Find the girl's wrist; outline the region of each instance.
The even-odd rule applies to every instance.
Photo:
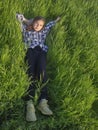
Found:
[[[60,21],[61,17],[58,16],[56,20],[55,19],[56,22]]]

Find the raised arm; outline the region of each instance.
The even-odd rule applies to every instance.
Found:
[[[16,13],[16,17],[19,22],[24,24],[29,25],[32,23],[33,19],[29,19],[29,20],[25,18],[23,14]]]
[[[61,18],[59,15],[56,20],[55,21],[55,22],[59,22]]]
[[[50,21],[47,25],[46,23],[45,30],[48,31],[52,28],[50,27],[53,27],[59,20],[60,22],[61,17],[57,17],[56,20],[52,21]]]

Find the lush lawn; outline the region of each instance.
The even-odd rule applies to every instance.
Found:
[[[98,0],[48,0],[5,0],[0,2],[0,40],[0,117],[0,121],[1,123],[0,130],[97,130],[98,128],[98,64]],[[61,16],[61,20],[51,31],[48,37],[46,42],[49,47],[47,63],[47,69],[49,80],[48,86],[49,94],[49,103],[54,113],[54,115],[50,117],[43,116],[36,108],[36,112],[38,120],[35,122],[27,123],[25,120],[25,104],[21,98],[25,93],[28,86],[29,82],[28,78],[25,72],[27,68],[24,62],[24,57],[25,53],[24,44],[22,43],[22,39],[19,22],[17,21],[15,16],[16,12],[23,13],[27,18],[31,18],[40,15],[45,17],[47,22],[56,19],[57,16]],[[36,96],[35,98],[35,105],[37,108]]]

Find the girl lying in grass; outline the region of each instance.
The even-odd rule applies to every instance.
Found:
[[[45,25],[45,20],[43,17],[39,16],[38,16],[33,19],[29,19],[31,20],[26,19],[22,14],[16,14],[17,19],[19,20],[22,26],[23,39],[25,44],[26,44],[27,50],[25,58],[25,62],[28,64],[28,68],[27,73],[31,80],[31,83],[28,89],[28,94],[26,97],[27,104],[26,115],[26,120],[29,121],[36,121],[37,119],[36,117],[34,105],[32,100],[35,94],[35,89],[34,80],[40,80],[40,77],[44,85],[47,81],[46,70],[46,57],[48,49],[48,47],[49,46],[45,45],[45,40],[47,35],[51,28],[52,27],[60,20],[60,17],[57,17],[57,19],[53,21],[52,21]],[[52,115],[53,113],[50,109],[47,103],[48,102],[47,91],[47,87],[45,84],[44,86],[41,90],[41,92],[39,96],[39,103],[38,108],[41,112],[42,114],[47,115]]]

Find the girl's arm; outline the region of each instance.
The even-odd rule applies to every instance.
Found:
[[[26,19],[22,22],[27,25],[31,25],[31,24],[33,21],[33,19],[28,19],[30,20]]]
[[[28,20],[28,19],[25,18],[23,14],[16,13],[16,17],[17,19],[20,23],[21,32],[24,33],[26,32],[27,25],[28,26],[32,23],[33,19]]]
[[[29,20],[25,18],[23,14],[20,14],[16,13],[16,17],[20,23],[27,24],[25,25],[30,25],[32,23],[33,19],[31,19]]]
[[[56,22],[60,21],[61,17],[59,15],[55,21]]]
[[[60,21],[61,17],[57,17],[57,19],[53,21],[51,21],[47,24],[46,24],[45,28],[45,32],[48,32],[51,28],[52,27],[59,21]]]

